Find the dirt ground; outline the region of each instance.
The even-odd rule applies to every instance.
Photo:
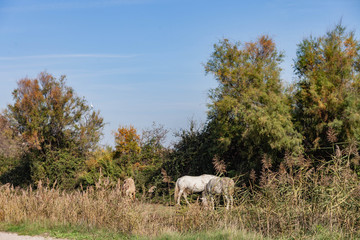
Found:
[[[15,233],[10,233],[0,232],[0,240],[67,240],[65,239],[60,239],[43,236],[25,236],[19,235]]]

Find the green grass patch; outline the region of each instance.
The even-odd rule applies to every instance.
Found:
[[[37,235],[56,238],[63,238],[81,240],[92,239],[90,240],[115,239],[137,239],[136,237],[128,236],[122,233],[111,231],[104,229],[97,229],[71,225],[51,225],[44,223],[24,223],[16,224],[4,223],[0,223],[0,229],[1,231],[18,233],[20,235],[27,235],[32,236]]]
[[[220,230],[216,231],[203,232],[191,233],[184,234],[174,233],[168,233],[158,237],[155,239],[162,240],[208,240],[206,239],[215,240],[230,240],[234,239],[239,240],[258,240],[263,239],[270,240],[270,238],[265,238],[260,235],[261,234],[249,233],[245,232],[247,231],[233,230]]]
[[[33,222],[31,223],[21,223],[17,224],[5,223],[0,223],[0,231],[11,232],[21,235],[26,235],[33,236],[37,235],[46,237],[61,238],[81,240],[90,240],[125,239],[133,240],[134,239],[145,240],[149,239],[164,240],[208,240],[206,239],[214,240],[237,239],[241,240],[242,239],[246,240],[251,239],[255,240],[260,239],[271,239],[269,238],[263,238],[261,235],[253,233],[248,233],[244,231],[234,230],[222,230],[206,232],[187,233],[183,234],[175,232],[165,233],[160,236],[154,237],[144,236],[126,235],[126,234],[104,229],[97,229],[71,225],[51,225],[44,223]]]
[[[263,235],[256,233],[248,232],[244,230],[233,230],[229,229],[223,230],[217,230],[205,232],[182,233],[174,232],[168,232],[155,237],[145,236],[129,235],[106,229],[100,229],[74,225],[55,225],[46,223],[34,222],[29,222],[14,224],[1,222],[0,225],[0,231],[16,233],[20,235],[26,235],[33,236],[38,235],[46,237],[60,238],[80,240],[111,240],[115,239],[120,240],[124,239],[135,240],[149,240],[147,239],[156,240],[231,240],[268,240],[277,239],[281,240],[300,239],[316,239],[320,240],[335,239],[342,239],[357,238],[354,236],[346,236],[340,232],[333,232],[327,229],[322,228],[314,232],[300,236],[285,236],[276,238],[264,237]]]

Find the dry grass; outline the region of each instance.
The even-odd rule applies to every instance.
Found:
[[[250,188],[246,187],[238,188],[236,196],[235,207],[229,211],[219,208],[214,211],[205,211],[197,202],[188,207],[179,207],[151,204],[145,201],[131,201],[123,197],[121,193],[120,182],[112,183],[105,179],[100,180],[95,187],[67,192],[40,182],[35,191],[30,187],[26,189],[14,188],[8,184],[0,187],[0,222],[18,224],[35,220],[39,222],[56,225],[70,225],[106,229],[131,235],[146,236],[159,236],[165,234],[176,234],[210,232],[228,230],[234,231],[257,232],[262,236],[296,238],[311,238],[318,233],[339,238],[353,238],[360,237],[360,180],[351,168],[357,153],[351,149],[337,150],[332,162],[325,163],[314,168],[308,159],[301,157],[296,157],[287,156],[279,171],[272,172],[267,158],[263,160],[264,167],[260,178],[260,186]]]
[[[359,178],[351,168],[350,158],[342,154],[337,147],[336,154],[330,162],[322,163],[314,168],[309,160],[302,157],[295,157],[287,156],[284,162],[280,167],[279,172],[272,172],[269,167],[265,163],[262,171],[259,190],[251,192],[254,196],[252,201],[248,202],[248,215],[247,219],[253,218],[251,222],[253,227],[267,235],[275,236],[284,235],[296,237],[308,234],[316,233],[325,229],[331,232],[339,234],[345,238],[351,238],[360,237],[360,182]]]
[[[195,204],[188,208],[178,208],[138,201],[132,201],[124,197],[119,183],[114,186],[108,181],[103,179],[96,187],[91,187],[86,189],[67,192],[54,187],[50,187],[39,182],[36,191],[30,187],[26,189],[15,188],[8,184],[4,185],[0,187],[0,221],[7,223],[17,224],[34,221],[57,225],[61,224],[66,225],[70,224],[82,226],[90,228],[105,228],[114,231],[130,234],[153,236],[159,235],[165,233],[207,230],[209,227],[203,219],[208,218],[210,213],[203,212],[199,204]]]

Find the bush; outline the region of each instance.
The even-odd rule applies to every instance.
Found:
[[[58,185],[65,189],[73,189],[77,185],[78,177],[78,173],[84,169],[84,159],[73,155],[72,153],[65,150],[59,150],[55,151],[47,151],[46,154],[33,153],[28,155],[27,157],[32,159],[29,162],[30,166],[31,178],[31,183],[36,183],[40,180],[44,181],[47,180],[51,184],[57,182]]]

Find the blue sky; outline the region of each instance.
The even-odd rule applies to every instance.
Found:
[[[78,95],[83,96],[100,112],[106,123],[102,144],[113,144],[113,137],[111,133],[121,125],[133,125],[139,132],[151,126],[153,121],[163,125],[170,130],[169,139],[173,139],[172,133],[188,126],[190,118],[200,122],[205,122],[208,100],[207,95],[209,90],[217,85],[212,76],[205,76],[203,65],[208,59],[213,49],[213,45],[223,38],[244,42],[255,40],[259,35],[266,34],[275,40],[277,47],[285,53],[282,77],[284,81],[288,83],[294,80],[292,66],[296,53],[296,45],[303,39],[311,35],[320,36],[340,21],[350,30],[355,30],[357,39],[360,39],[360,1],[356,0],[255,0],[251,1],[219,0],[73,0],[0,0],[0,109],[5,109],[6,105],[13,102],[11,94],[18,80],[25,77],[35,78],[41,71],[46,71],[56,76],[66,75],[68,85],[74,88]]]

